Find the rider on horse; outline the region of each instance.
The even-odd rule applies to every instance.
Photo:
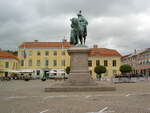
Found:
[[[84,44],[85,44],[85,42],[87,34],[87,28],[86,27],[88,24],[87,20],[82,16],[81,11],[79,11],[78,15],[77,13],[78,17],[79,18],[72,18],[71,21],[72,22],[71,27],[71,32],[70,43],[74,45],[75,45],[79,44],[78,40],[80,40],[81,45]],[[84,43],[83,41],[84,38]]]
[[[84,33],[83,35],[85,35],[82,37],[86,37],[87,35],[87,27],[86,27],[88,24],[87,20],[83,17],[85,16],[82,16],[81,11],[81,9],[78,14],[77,14],[79,22],[81,29],[83,29]]]

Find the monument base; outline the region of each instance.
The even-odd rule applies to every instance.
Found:
[[[95,85],[88,85],[90,86],[80,85],[81,86],[77,85],[79,86],[69,85],[59,84],[55,84],[47,88],[45,88],[45,92],[89,92],[104,91],[114,91],[117,89],[110,83],[104,82],[106,83],[101,82],[99,83],[98,83]]]
[[[115,90],[115,87],[110,84],[101,82],[99,83],[98,83],[91,78],[88,67],[88,55],[90,51],[90,49],[84,46],[80,47],[72,47],[68,50],[68,54],[69,54],[71,59],[70,60],[70,65],[71,69],[70,74],[68,78],[68,80],[61,84],[57,84],[53,85],[50,87],[45,89],[46,92],[64,92],[71,91],[69,92],[80,91],[111,91]]]

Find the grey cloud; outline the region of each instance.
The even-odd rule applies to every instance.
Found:
[[[114,16],[127,15],[129,14],[142,12],[142,11],[147,9],[149,6],[150,1],[146,0],[141,0],[143,1],[137,0],[76,0],[72,1],[68,0],[64,0],[62,1],[56,0],[56,2],[45,0],[47,1],[45,1],[36,5],[38,9],[41,14],[50,15],[56,15],[61,13],[66,14],[70,13],[72,14],[76,13],[80,9],[84,11],[85,14],[90,17],[93,16]]]
[[[101,47],[111,47],[118,50],[123,54],[128,52],[132,49],[139,48],[145,48],[149,46],[150,41],[148,37],[150,36],[149,32],[150,28],[144,28],[144,32],[137,29],[143,25],[140,19],[143,18],[138,16],[140,14],[146,14],[149,18],[150,10],[149,6],[150,0],[73,0],[75,1],[67,0],[54,0],[56,1],[50,0],[12,0],[14,1],[6,0],[0,0],[0,44],[0,48],[5,49],[13,49],[17,47],[21,42],[28,41],[32,41],[36,39],[40,41],[60,41],[65,35],[67,39],[69,39],[70,31],[70,23],[69,18],[76,16],[76,14],[80,8],[83,12],[83,15],[88,19],[89,23],[88,27],[88,31],[87,44],[90,46],[97,43]]]

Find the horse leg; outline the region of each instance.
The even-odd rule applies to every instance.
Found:
[[[84,37],[84,44],[85,46],[86,37]]]
[[[82,36],[81,38],[80,36],[81,42],[81,46],[83,43]]]
[[[82,44],[82,40],[80,35],[79,33],[78,38],[80,42],[80,44]]]
[[[76,44],[74,45],[78,44],[78,36],[76,34]]]
[[[83,43],[82,36],[80,36],[80,40],[82,46]]]

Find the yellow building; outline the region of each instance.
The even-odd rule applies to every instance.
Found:
[[[102,77],[105,77],[110,78],[116,75],[120,74],[119,67],[120,69],[121,61],[121,55],[115,50],[103,48],[98,48],[97,44],[96,46],[95,44],[92,49],[91,47],[91,51],[89,55],[89,60],[88,62],[89,68],[92,78],[96,78],[96,73],[94,71],[94,67],[95,69],[96,65],[102,65],[106,67],[107,71],[106,73],[102,74]]]
[[[5,77],[10,76],[10,73],[8,72],[10,72],[17,69],[17,66],[18,60],[16,56],[10,53],[0,50],[0,77],[3,77],[1,76]]]
[[[66,41],[62,42],[39,42],[36,40],[33,42],[25,42],[20,45],[18,49],[19,68],[20,69],[25,69],[27,70],[32,69],[34,72],[34,74],[37,78],[38,76],[40,77],[42,76],[52,69],[64,69],[68,66],[70,65],[70,57],[67,52],[68,48],[70,48],[70,43]],[[94,69],[96,65],[103,65],[107,67],[107,73],[103,74],[106,76],[111,77],[116,74],[119,74],[120,60],[121,55],[115,50],[102,48],[98,48],[97,46],[93,46],[95,47],[91,48],[91,51],[89,55],[89,62],[88,60],[89,65],[89,69],[93,78],[95,78],[96,74],[94,73]]]
[[[32,69],[34,71],[34,75],[40,77],[44,75],[52,69],[64,69],[68,66],[70,65],[70,58],[67,52],[67,50],[70,46],[71,45],[67,42],[66,41],[62,42],[39,42],[36,40],[33,42],[25,42],[20,45],[18,49],[19,67],[19,69],[25,69],[27,70]]]

